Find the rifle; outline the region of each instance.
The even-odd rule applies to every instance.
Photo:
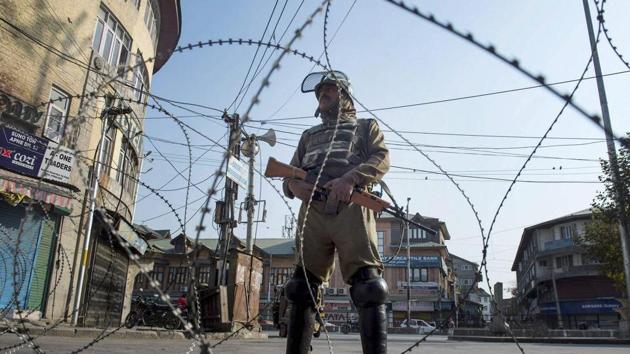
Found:
[[[433,234],[437,234],[437,231],[411,220],[403,213],[402,208],[398,208],[392,207],[390,203],[356,186],[351,195],[350,201],[379,213],[384,212],[425,230]],[[272,177],[295,178],[314,184],[317,177],[313,170],[308,172],[301,169],[278,161],[274,158],[270,156],[265,172],[265,177]],[[327,191],[322,186],[330,179],[321,175],[318,186],[316,186],[315,193],[325,196]]]
[[[271,156],[268,161],[265,173],[265,177],[273,177],[296,178],[312,184],[315,184],[316,175],[314,173],[305,171],[301,169],[278,161]],[[381,212],[390,207],[390,203],[357,187],[355,187],[351,196],[350,201],[354,203],[365,207],[377,212]],[[327,178],[320,178],[320,182],[318,186],[316,186],[316,192],[326,196],[326,192],[322,185],[327,182]]]

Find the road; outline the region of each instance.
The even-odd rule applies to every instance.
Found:
[[[127,353],[131,354],[186,353],[190,346],[191,342],[186,340],[144,339],[105,339],[84,352],[89,353]],[[497,354],[520,353],[515,345],[510,343],[491,343],[447,341],[445,336],[432,336],[428,341],[412,351],[412,353],[430,353],[449,354],[453,353],[478,354]],[[630,353],[630,346],[612,345],[577,345],[535,344],[527,343],[522,345],[526,353],[589,354],[593,353],[602,354],[625,354]],[[273,354],[284,353],[284,339],[272,336],[266,340],[248,340],[236,339],[228,341],[213,349],[213,353],[240,353]],[[36,341],[46,353],[66,353],[71,352],[87,344],[90,340],[86,338],[64,337],[43,337]],[[330,337],[333,347],[333,353],[361,353],[361,347],[358,335],[350,335],[334,334]],[[390,335],[388,348],[390,353],[400,353],[414,342],[416,337],[408,335]],[[314,353],[329,353],[327,342],[325,338],[314,339]],[[0,348],[13,343],[17,343],[17,337],[5,334],[0,336]],[[27,348],[21,348],[20,353],[33,352]],[[198,353],[197,346],[191,353]]]

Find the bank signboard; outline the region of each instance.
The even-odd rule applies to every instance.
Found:
[[[0,127],[0,168],[10,170],[26,176],[41,178],[64,183],[68,183],[73,168],[75,155],[74,151],[60,146],[54,142],[25,133],[6,127]]]
[[[441,256],[425,256],[427,255],[416,256],[412,255],[410,258],[411,268],[437,268],[441,267]],[[386,262],[387,267],[407,267],[407,256],[396,256],[392,257],[384,256],[382,261]]]

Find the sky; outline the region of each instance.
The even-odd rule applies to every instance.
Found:
[[[451,99],[535,86],[535,82],[471,44],[382,0],[337,0],[332,3],[327,30],[331,66],[348,74],[357,99],[370,109],[424,103],[410,107],[375,111],[391,151],[392,170],[384,177],[399,203],[411,197],[409,210],[444,221],[450,233],[449,252],[476,262],[481,262],[481,237],[475,216],[462,194],[433,164],[385,127],[385,123],[415,144],[445,170],[458,175],[505,179],[500,180],[454,177],[471,200],[486,231],[514,175],[564,105],[562,101],[541,87],[460,100]],[[587,208],[598,191],[599,159],[607,157],[603,131],[575,111],[567,108],[521,177],[526,183],[516,183],[500,211],[491,237],[488,259],[491,283],[501,281],[507,289],[515,286],[515,274],[510,269],[524,227]],[[591,56],[584,11],[581,1],[484,1],[408,1],[424,12],[431,13],[512,58],[536,75],[544,75],[547,83],[578,79]],[[154,77],[150,91],[158,96],[243,115],[280,52],[248,45],[224,45],[207,46],[175,54]],[[287,43],[320,3],[316,1],[283,0],[275,1],[222,1],[182,0],[182,29],[180,45],[202,41],[237,38]],[[316,105],[315,95],[298,92],[299,85],[314,64],[298,56],[286,55],[254,107],[244,130],[261,136],[269,127],[276,130],[279,143],[274,147],[263,144],[255,165],[263,170],[269,156],[288,162],[303,130],[319,122],[313,115]],[[152,152],[143,164],[142,182],[160,190],[184,218],[186,181],[172,167],[186,175],[188,150],[180,128],[162,113],[148,109],[145,122],[145,153]],[[220,146],[225,146],[227,129],[216,110],[184,105],[196,114],[161,101],[165,108],[202,134],[189,131],[193,154],[192,183],[187,211],[187,233],[191,236],[200,220],[198,210],[222,158]],[[630,130],[630,106],[626,95],[630,90],[630,75],[602,35],[599,50],[603,74],[618,73],[604,78],[613,130],[620,135]],[[256,179],[256,195],[267,202],[267,221],[257,225],[257,238],[280,237],[289,209],[268,182]],[[178,222],[165,204],[142,187],[134,221],[158,229],[178,229]],[[630,57],[630,23],[622,16],[630,11],[629,1],[607,1],[605,19],[613,42]],[[323,53],[324,16],[320,13],[292,47],[317,58]],[[591,114],[601,114],[595,80],[583,80],[574,101]],[[216,224],[207,225],[201,237],[217,237]],[[555,85],[563,94],[572,91],[575,82]],[[251,82],[249,90],[238,96],[240,87]],[[294,212],[299,208],[299,201],[288,202]],[[235,233],[242,238],[246,229],[241,225]],[[593,21],[597,27],[594,4],[590,3]],[[586,76],[595,75],[591,64]],[[372,118],[368,113],[358,113],[359,117]],[[246,192],[239,190],[239,203]],[[260,73],[251,80],[257,66]]]

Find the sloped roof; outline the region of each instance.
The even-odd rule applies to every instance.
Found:
[[[293,255],[295,251],[295,239],[279,238],[257,238],[255,244],[269,254],[274,255]]]
[[[146,239],[170,239],[170,230],[167,229],[163,230],[155,230],[145,225],[137,224],[133,224],[134,229],[139,233]]]
[[[473,262],[471,261],[458,256],[452,253],[450,253],[450,257],[455,258],[456,258],[465,262],[475,265],[476,267],[480,267],[479,266],[476,262]]]

